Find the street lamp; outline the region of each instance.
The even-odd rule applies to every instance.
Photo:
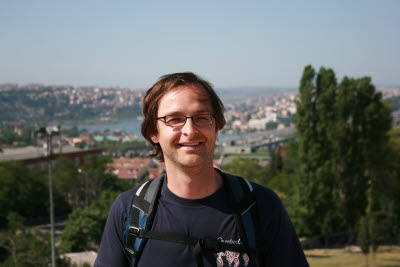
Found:
[[[88,205],[88,176],[86,172],[87,171],[85,171],[80,168],[78,168],[78,173],[83,175],[85,180],[85,193],[84,191],[85,197],[85,206],[87,209]]]
[[[60,128],[62,128],[58,125],[54,127],[42,127],[37,130],[37,132],[45,136],[46,136],[47,148],[48,165],[49,183],[49,194],[50,210],[50,214],[51,236],[51,255],[52,267],[55,267],[55,253],[54,230],[54,215],[53,196],[52,173],[52,153],[53,155],[52,146],[52,138],[54,135],[58,135],[60,132]]]

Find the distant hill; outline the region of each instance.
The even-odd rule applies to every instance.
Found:
[[[0,122],[34,122],[38,123],[52,121],[75,121],[94,120],[102,118],[131,117],[135,117],[141,114],[141,92],[131,92],[119,90],[102,90],[98,88],[87,88],[89,89],[39,86],[35,89],[27,88],[11,88],[7,90],[0,91]]]

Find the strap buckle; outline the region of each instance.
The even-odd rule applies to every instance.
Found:
[[[130,257],[135,257],[137,253],[137,252],[129,248],[125,247],[125,250],[129,253]]]
[[[134,226],[130,226],[129,229],[129,234],[133,235],[137,237],[139,237],[139,235],[141,228],[136,227]]]

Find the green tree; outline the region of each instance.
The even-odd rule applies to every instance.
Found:
[[[336,160],[341,179],[338,182],[343,198],[342,207],[345,221],[348,227],[353,228],[361,216],[368,212],[378,211],[379,188],[386,163],[388,161],[387,154],[387,147],[389,139],[387,134],[391,127],[392,118],[390,106],[382,100],[382,96],[371,83],[371,79],[368,77],[357,79],[352,79],[344,77],[338,88],[338,95],[336,103],[337,122],[336,129]]]
[[[304,207],[307,212],[304,214],[300,227],[302,232],[306,234],[318,234],[328,227],[323,225],[333,223],[323,219],[328,215],[329,211],[337,210],[338,195],[335,187],[337,179],[335,162],[332,156],[334,152],[334,145],[333,130],[336,118],[334,107],[336,95],[336,78],[334,72],[330,69],[321,68],[317,75],[311,66],[306,66],[300,84],[300,98],[297,102],[297,114],[295,119],[298,138],[299,136],[299,156],[300,160],[299,179],[299,189],[301,193],[299,196],[300,205]]]
[[[47,266],[51,263],[50,254],[50,236],[48,232],[42,232],[34,228],[26,227],[23,223],[23,218],[18,213],[10,212],[7,217],[8,221],[8,229],[0,233],[0,247],[4,249],[7,253],[2,253],[0,261],[0,266],[20,266],[24,267],[43,266]],[[57,260],[57,266],[67,266],[65,262],[59,258]]]
[[[224,165],[223,167],[224,171],[235,175],[240,176],[250,181],[265,185],[267,183],[265,174],[258,162],[252,159],[248,158],[235,158],[229,163]]]
[[[79,135],[79,130],[77,126],[72,126],[74,127],[63,129],[62,128],[62,133],[64,134],[68,137],[78,137]]]
[[[88,156],[84,158],[84,164],[77,167],[72,160],[65,158],[59,158],[57,162],[53,173],[54,185],[57,193],[63,196],[65,201],[69,204],[72,209],[79,208],[88,207],[93,201],[98,199],[102,191],[107,189],[117,191],[121,191],[128,190],[133,185],[128,181],[122,181],[112,176],[110,172],[107,171],[107,164],[110,162],[111,158],[102,156]]]
[[[387,204],[386,210],[390,210],[392,214],[394,214],[399,225],[400,222],[400,195],[397,193],[400,192],[400,126],[391,129],[389,133],[389,137],[388,152],[387,156],[388,160],[386,161],[385,168],[386,171],[385,174],[386,179],[381,179],[379,184],[379,191],[382,192],[382,204]]]
[[[283,170],[283,159],[281,155],[283,149],[285,149],[281,146],[279,146],[275,149],[276,150],[271,152],[271,159],[268,165],[268,167],[266,167],[268,180],[269,180],[275,176]]]
[[[107,189],[117,191],[124,189],[121,185],[120,181],[114,177],[111,173],[107,171],[107,164],[111,162],[111,158],[104,156],[89,155],[84,158],[84,165],[80,167],[81,171],[81,179],[84,180],[86,196],[85,196],[88,200],[89,205],[94,200],[98,199],[102,191]]]
[[[77,168],[72,160],[64,157],[58,158],[54,168],[53,175],[53,182],[55,191],[64,198],[64,199],[69,205],[71,209],[84,206],[84,187],[83,183]],[[62,207],[55,206],[56,210]]]
[[[277,128],[278,124],[277,122],[268,122],[266,125],[266,130],[273,130]]]
[[[92,203],[88,208],[80,208],[76,209],[70,214],[63,232],[62,231],[60,249],[64,252],[75,252],[82,251],[96,247],[100,242],[110,208],[115,199],[120,192],[108,190],[102,192],[100,198]]]
[[[300,84],[300,98],[297,104],[296,124],[299,141],[299,152],[300,162],[299,183],[300,187],[299,204],[305,208],[306,212],[302,220],[302,225],[308,234],[316,234],[345,229],[354,230],[358,221],[365,213],[378,210],[379,206],[381,177],[384,173],[385,160],[388,140],[387,133],[391,126],[391,119],[390,106],[382,99],[382,95],[376,91],[369,77],[354,79],[344,77],[338,86],[334,72],[330,69],[321,68],[317,75],[311,66],[306,66]],[[337,222],[344,222],[344,226]]]
[[[26,219],[33,220],[37,218],[48,218],[48,186],[46,178],[37,171],[28,169],[21,164],[17,163],[5,163],[0,165],[0,228],[7,228],[7,220],[6,216],[11,212],[16,212]]]

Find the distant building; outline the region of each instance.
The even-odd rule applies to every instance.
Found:
[[[108,168],[118,179],[137,179],[141,174],[145,176],[149,179],[153,179],[159,176],[165,172],[165,164],[157,162],[155,160],[148,158],[114,158],[112,163],[108,164]]]
[[[67,258],[69,259],[72,266],[84,266],[85,262],[87,264],[89,264],[89,266],[94,266],[94,263],[97,257],[97,253],[93,251],[86,251],[82,252],[78,252],[68,253],[61,255],[62,258]]]
[[[253,119],[249,120],[248,124],[249,128],[254,129],[261,130],[265,130],[266,128],[266,126],[269,121],[269,120],[265,118],[263,119]]]
[[[74,146],[79,143],[83,143],[83,142],[87,144],[88,145],[93,145],[95,144],[95,140],[91,137],[88,135],[83,136],[70,138],[65,138],[65,139],[68,143],[70,145]]]
[[[234,146],[224,146],[223,149],[223,153],[230,154],[250,154],[252,151],[252,147],[248,145],[236,145]]]

